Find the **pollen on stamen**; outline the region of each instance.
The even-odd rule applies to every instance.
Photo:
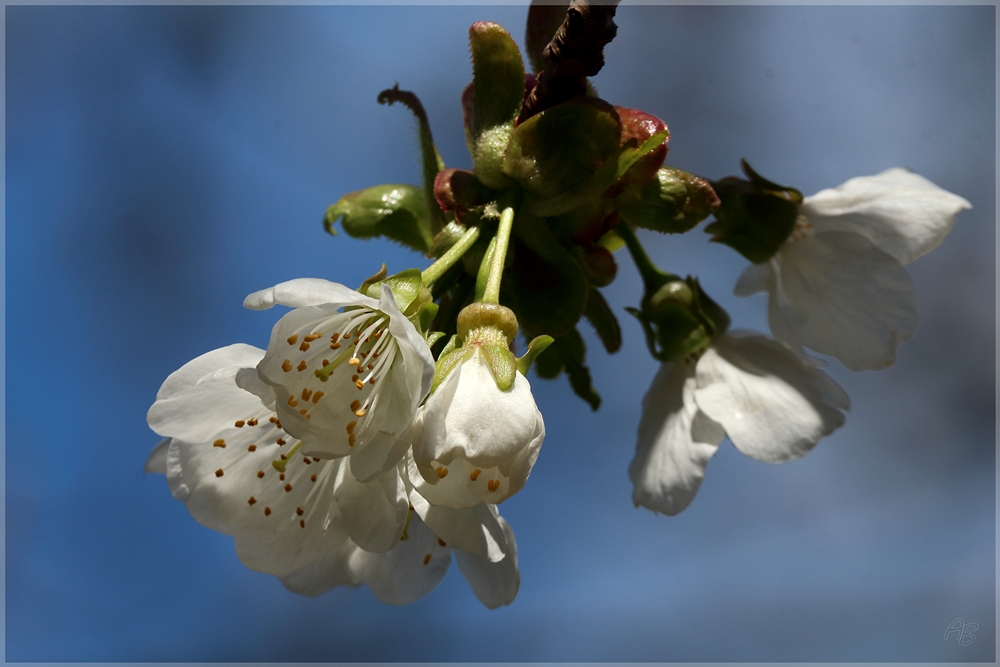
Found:
[[[314,332],[310,334],[305,336],[304,336],[303,340],[309,342],[316,340],[322,337],[322,333],[318,332]]]
[[[352,334],[351,333],[347,333],[343,336],[343,340],[347,340],[351,338]]]
[[[356,387],[360,390],[363,389],[364,385],[364,381],[359,379],[355,383]]]
[[[339,340],[340,336],[339,332],[335,332],[330,336],[331,343],[335,343]]]
[[[303,388],[301,395],[302,401],[307,401],[311,398],[313,391],[307,388]]]
[[[275,423],[277,422],[277,418],[274,416],[273,416],[269,418],[269,422],[271,423]]]
[[[250,444],[248,447],[248,451],[250,452],[254,452],[256,449],[256,444]]]
[[[265,516],[269,516],[271,514],[271,510],[269,507],[265,507],[264,510],[264,512]]]
[[[354,414],[358,417],[364,417],[366,413],[367,412],[363,409],[359,409],[354,412]]]
[[[224,439],[218,439],[214,441],[213,445],[214,447],[218,447],[225,448],[226,444]]]
[[[447,476],[449,470],[441,465],[436,468],[436,473],[439,478],[442,479]]]
[[[234,425],[237,428],[241,428],[245,426],[245,421],[243,420],[237,420]]]
[[[252,506],[253,505],[257,502],[255,498],[256,497],[251,496],[248,500],[248,505]]]
[[[324,394],[324,392],[320,391],[316,391],[313,396],[312,399],[312,403],[316,404],[321,399]]]
[[[300,345],[299,347],[300,351],[308,351],[311,345],[307,342],[303,341]]]
[[[306,369],[307,365],[305,361],[303,360],[302,362],[301,360],[296,369],[300,372]]]
[[[323,368],[330,364],[329,360],[325,359],[323,359],[321,364]]]
[[[313,474],[312,476],[311,474],[310,480],[311,482],[315,482],[317,479],[317,474]]]
[[[481,474],[482,470],[477,468],[471,473],[470,474],[470,480],[474,482],[475,482],[480,474]]]
[[[489,480],[487,483],[488,491],[493,492],[500,488],[500,480]]]
[[[222,477],[224,473],[223,468],[222,470],[221,468],[216,471],[215,472],[215,476],[218,477]]]
[[[304,515],[304,511],[301,507],[297,507],[296,510],[296,514],[300,516]]]
[[[292,365],[290,360],[289,359],[285,359],[282,364],[281,367],[284,372],[290,372],[292,369]]]
[[[292,489],[293,488],[291,484],[289,483],[287,483],[284,487],[285,492],[290,492]]]
[[[285,445],[287,441],[286,440],[282,438],[278,438],[276,441],[276,444],[280,446],[281,446]]]
[[[424,556],[423,563],[425,566],[428,565],[432,557],[432,553],[428,553]]]
[[[340,349],[341,345],[339,342],[335,342],[330,344],[330,349],[335,350]]]
[[[257,419],[251,419],[247,421],[247,425],[253,427],[257,426],[259,422],[258,421]]]
[[[348,363],[352,366],[356,366],[360,364],[360,360],[357,357],[353,357],[349,359]]]
[[[293,334],[292,336],[288,337],[287,341],[289,345],[293,345],[297,342],[298,338],[298,334]]]
[[[298,403],[294,396],[290,395],[289,396],[287,403],[290,407],[296,407]]]
[[[437,539],[438,544],[442,547],[443,547],[447,546],[445,542],[439,537]]]
[[[264,471],[262,470],[261,470],[257,472],[257,477],[259,478],[263,478],[265,475]]]

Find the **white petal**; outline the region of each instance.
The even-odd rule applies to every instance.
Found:
[[[757,293],[769,291],[768,268],[768,264],[751,264],[740,275],[734,288],[734,295],[738,297],[746,297]]]
[[[771,321],[772,331],[781,338],[786,330],[791,332],[791,344],[801,344],[823,354],[835,357],[852,371],[884,369],[894,363],[897,347],[912,337],[917,323],[917,307],[913,284],[905,270],[893,257],[881,251],[862,235],[840,232],[826,232],[788,244],[780,250],[775,262],[780,264],[780,281],[770,298],[775,300],[785,322]]]
[[[451,561],[451,548],[439,546],[436,535],[414,515],[408,528],[408,539],[400,542],[388,553],[374,553],[358,550],[351,554],[348,566],[358,582],[367,585],[378,600],[387,604],[398,605],[409,604],[425,596],[438,585],[446,573]]]
[[[360,548],[348,539],[337,547],[323,554],[313,561],[281,578],[282,583],[293,592],[311,597],[315,597],[326,591],[338,586],[357,587],[359,583],[356,576],[347,568],[351,555]]]
[[[144,467],[144,472],[149,473],[166,474],[167,470],[167,451],[170,444],[171,438],[163,438],[154,448],[151,452]]]
[[[636,454],[629,468],[629,475],[634,485],[633,504],[669,515],[676,515],[690,504],[698,490],[708,462],[725,436],[724,429],[699,410],[694,398],[696,383],[694,363],[680,360],[671,364],[662,365],[643,400],[643,412],[639,426]]]
[[[538,413],[527,379],[520,373],[516,374],[513,387],[503,392],[497,387],[492,375],[480,352],[476,351],[455,368],[427,401],[424,418],[425,426],[424,440],[419,452],[415,452],[419,462],[434,460],[447,464],[456,458],[462,458],[479,468],[491,468],[514,458],[536,437]]]
[[[402,531],[409,506],[405,487],[399,473],[395,468],[377,477],[370,483],[358,482],[350,469],[350,458],[342,460],[349,462],[342,467],[334,493],[335,498],[349,530],[351,539],[363,549],[374,552],[384,552],[390,550],[397,542]]]
[[[398,310],[390,287],[383,282],[379,310],[390,316],[389,331],[396,339],[406,372],[408,389],[413,397],[413,411],[421,403],[430,391],[435,369],[435,363],[429,347],[424,339],[412,324]]]
[[[965,199],[942,189],[920,176],[903,168],[894,168],[873,176],[854,178],[835,188],[824,190],[804,200],[801,210],[817,231],[846,231],[864,235],[882,250],[893,256],[902,264],[907,264],[938,246],[951,229],[958,211],[972,207]]]
[[[491,562],[502,560],[508,551],[508,543],[495,507],[481,502],[473,507],[458,509],[453,509],[432,505],[418,493],[410,493],[410,500],[416,512],[431,529],[449,545],[479,556]]]
[[[765,462],[776,463],[799,458],[809,451],[820,439],[843,424],[846,418],[838,408],[847,409],[849,404],[843,391],[825,374],[800,360],[779,342],[751,332],[732,332],[716,338],[697,363],[695,399],[699,407],[708,417],[722,425],[735,446],[745,454]]]
[[[250,417],[260,412],[264,407],[257,397],[236,387],[231,378],[239,368],[255,366],[263,355],[263,351],[248,345],[237,344],[209,352],[189,362],[169,376],[158,391],[156,400],[147,415],[148,425],[159,434],[196,442],[210,438],[217,432],[219,425]]]
[[[486,607],[491,609],[510,604],[516,597],[520,583],[520,578],[518,568],[516,543],[513,530],[502,517],[497,517],[506,535],[509,550],[505,558],[497,563],[458,549],[455,553],[459,569],[469,583],[475,595]]]
[[[268,309],[278,304],[295,308],[332,303],[338,307],[345,305],[364,305],[372,308],[377,307],[377,301],[343,285],[325,280],[312,278],[303,278],[284,282],[269,288],[255,292],[247,296],[244,302],[244,307],[255,310]]]
[[[273,412],[276,410],[274,392],[271,386],[265,383],[260,377],[256,368],[242,368],[236,374],[234,378],[236,385],[240,388],[258,397],[266,408]]]

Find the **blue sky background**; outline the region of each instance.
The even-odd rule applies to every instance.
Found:
[[[171,496],[162,477],[140,474],[155,437],[144,417],[163,378],[194,356],[237,341],[263,346],[279,313],[242,310],[245,294],[293,277],[314,276],[356,285],[385,261],[392,272],[428,262],[390,243],[326,236],[320,223],[326,207],[344,193],[381,182],[418,182],[419,156],[409,113],[375,104],[376,94],[396,82],[421,96],[447,165],[468,168],[458,99],[471,74],[466,31],[473,20],[497,20],[521,43],[526,7],[6,7],[6,659],[13,661],[575,660],[620,661],[992,661],[995,656],[995,9],[991,7],[624,7],[618,10],[619,33],[594,84],[605,99],[660,115],[672,130],[668,164],[714,178],[737,173],[741,156],[767,177],[810,193],[895,166],[906,166],[974,203],[939,249],[909,267],[920,299],[921,325],[889,371],[852,374],[833,361],[828,371],[854,400],[847,424],[801,461],[773,467],[745,458],[726,441],[712,461],[697,500],[672,519],[633,507],[627,473],[643,394],[655,371],[635,322],[620,310],[640,300],[640,281],[626,257],[606,296],[621,317],[626,347],[611,359],[587,329],[591,366],[605,403],[596,415],[560,381],[531,380],[547,425],[547,440],[528,486],[500,508],[517,533],[523,586],[512,606],[489,612],[476,601],[455,567],[432,595],[406,608],[381,606],[364,587],[303,599],[239,563],[229,538],[200,527]],[[730,291],[746,261],[698,230],[681,237],[642,236],[655,260],[673,273],[696,273],[741,328],[766,329],[763,298],[735,299]],[[980,624],[973,644],[942,637],[955,618]]]

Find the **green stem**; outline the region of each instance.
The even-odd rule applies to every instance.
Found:
[[[679,278],[675,276],[664,272],[655,266],[630,227],[624,222],[616,226],[614,230],[624,241],[643,280],[648,292],[659,288],[663,283]]]
[[[448,251],[420,274],[423,286],[429,287],[438,279],[468,251],[479,237],[479,227],[470,227]]]
[[[487,281],[482,301],[489,303],[499,303],[499,295],[501,279],[513,223],[514,211],[510,206],[503,210],[495,239],[496,243],[492,254],[489,277]]]

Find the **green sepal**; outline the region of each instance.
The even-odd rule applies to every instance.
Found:
[[[423,288],[420,269],[412,268],[387,277],[380,281],[368,284],[365,294],[374,299],[379,299],[381,295],[381,284],[387,284],[392,290],[397,306],[401,313],[406,314],[409,309],[422,295],[422,291],[427,293],[423,295],[425,303],[430,297],[430,291]]]
[[[657,149],[669,137],[669,133],[665,130],[653,135],[640,146],[628,145],[622,146],[610,157],[586,180],[560,194],[548,199],[533,202],[531,206],[533,212],[542,216],[554,216],[567,212],[580,205],[588,199],[599,196],[618,181],[642,158]]]
[[[597,289],[591,288],[588,293],[587,304],[583,314],[586,319],[591,323],[608,353],[613,354],[620,349],[622,342],[620,325],[604,297]]]
[[[439,305],[430,301],[422,304],[419,308],[415,317],[411,319],[421,334],[427,339],[430,334],[430,330],[439,310]],[[429,346],[434,344],[428,341]]]
[[[525,74],[520,52],[515,42],[501,26],[488,22],[476,22],[470,28],[470,42],[473,64],[472,116],[470,126],[473,161],[476,175],[483,184],[494,189],[503,189],[509,182],[502,172],[503,156],[524,98]]]
[[[544,335],[533,338],[528,344],[528,348],[524,355],[517,359],[517,369],[521,374],[526,376],[536,358],[550,346],[555,341],[551,336]]]
[[[507,346],[496,344],[485,344],[478,347],[492,374],[498,388],[502,391],[508,391],[513,387],[517,371],[517,360]]]
[[[565,370],[572,389],[577,395],[589,404],[592,410],[597,411],[602,399],[593,387],[589,370],[584,363],[586,355],[586,347],[583,340],[578,331],[574,329],[565,335],[558,337],[550,344],[546,354],[538,357],[535,367],[537,376],[544,378],[555,378]]]
[[[716,221],[706,227],[705,231],[713,235],[711,241],[727,244],[752,262],[758,264],[768,261],[783,245],[791,233],[798,215],[802,194],[796,189],[775,184],[756,173],[745,160],[740,160],[744,173],[749,177],[749,181],[734,177],[728,177],[712,184],[721,201],[721,205],[715,213]]]
[[[430,392],[432,393],[447,378],[448,374],[472,352],[472,348],[462,348],[460,339],[457,335],[453,335],[442,351],[435,365],[435,371]]]
[[[514,255],[512,269],[509,273],[510,294],[513,298],[515,311],[521,324],[531,331],[559,337],[571,331],[581,316],[586,305],[589,284],[583,269],[573,256],[557,242],[544,220],[532,216],[526,212],[519,212],[514,221]]]
[[[429,348],[430,347],[433,347],[438,341],[446,335],[444,332],[436,331],[434,332],[430,332],[424,336]]]
[[[618,152],[621,126],[618,114],[610,104],[597,98],[581,98],[552,107],[535,115],[519,125],[512,133],[503,162],[503,173],[519,183],[539,200],[550,199],[580,187],[590,179],[606,161]]]
[[[653,178],[642,187],[632,191],[628,191],[615,201],[621,219],[632,225],[664,233],[682,233],[691,229],[718,209],[720,201],[710,184],[705,180],[677,169],[662,166]]]
[[[707,347],[712,339],[723,333],[728,328],[730,321],[729,315],[705,293],[697,279],[689,276],[683,280],[676,280],[662,284],[653,295],[644,295],[642,311],[631,308],[625,309],[639,320],[643,327],[650,353],[660,361],[672,361]]]
[[[422,252],[426,252],[430,247],[433,236],[427,205],[427,199],[423,191],[415,186],[402,184],[385,184],[349,193],[327,209],[324,222],[327,233],[335,235],[334,223],[341,218],[344,231],[352,237],[362,239],[385,237]]]
[[[699,279],[688,276],[685,282],[692,288],[693,296],[693,305],[711,338],[715,338],[726,331],[731,323],[731,319],[726,311],[710,298],[700,285]]]
[[[437,206],[434,195],[435,176],[445,168],[444,162],[434,144],[428,118],[425,109],[417,96],[409,91],[401,91],[397,83],[393,88],[382,91],[377,98],[378,103],[391,105],[397,102],[404,104],[414,115],[418,121],[418,133],[422,158],[422,176],[424,185],[425,203],[432,233],[437,233],[446,223],[441,209]]]

